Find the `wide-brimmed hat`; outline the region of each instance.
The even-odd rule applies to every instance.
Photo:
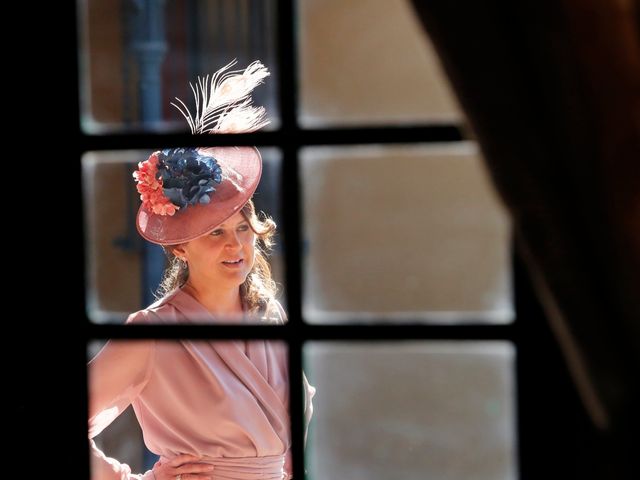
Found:
[[[134,174],[142,202],[136,218],[136,226],[142,237],[151,242],[162,245],[172,245],[189,241],[206,234],[236,213],[250,200],[258,185],[262,170],[261,155],[255,147],[208,147],[204,148],[172,148],[155,152],[145,161],[138,164],[138,169]],[[266,124],[264,108],[252,106],[250,97],[251,91],[270,73],[260,62],[254,62],[244,70],[229,71],[235,60],[214,74],[210,82],[208,76],[191,86],[196,101],[196,114],[192,115],[182,101],[176,106],[185,117],[193,133],[238,133],[254,131]]]
[[[185,184],[174,188],[175,194],[170,197],[173,201],[158,207],[164,210],[175,209],[172,215],[155,213],[153,206],[143,202],[138,211],[136,224],[139,232],[147,241],[163,245],[177,244],[189,241],[208,233],[240,210],[252,196],[258,185],[261,176],[262,164],[259,151],[253,147],[212,147],[196,149],[173,149],[181,151],[177,153],[166,150],[152,154],[161,163],[163,159],[171,158],[167,153],[173,153],[181,159],[197,157],[203,158],[218,167],[212,175],[208,172],[199,175],[189,172],[186,166],[184,177],[191,177],[182,182]],[[219,183],[215,182],[217,176]]]

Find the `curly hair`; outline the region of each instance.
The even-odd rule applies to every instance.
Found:
[[[271,276],[271,269],[266,257],[272,248],[276,229],[276,225],[274,221],[262,213],[259,218],[252,200],[249,200],[240,211],[257,237],[254,264],[246,279],[240,286],[241,299],[246,309],[251,313],[265,309],[270,301],[276,296],[276,285]],[[168,260],[161,282],[155,294],[156,298],[161,298],[171,293],[185,284],[189,276],[188,265],[173,254],[173,249],[179,245],[168,245],[163,247]]]

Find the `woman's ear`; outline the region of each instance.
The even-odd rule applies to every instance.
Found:
[[[170,247],[170,252],[175,256],[180,258],[184,258],[186,254],[185,245],[186,244],[178,244],[180,245],[175,245]]]

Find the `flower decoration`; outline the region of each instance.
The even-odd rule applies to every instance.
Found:
[[[216,191],[214,185],[222,182],[222,170],[215,158],[201,154],[194,148],[175,148],[162,150],[151,155],[147,161],[138,163],[138,169],[133,175],[137,182],[137,189],[140,195],[144,207],[156,214],[173,216],[177,210],[193,205],[210,203],[212,194]]]
[[[194,148],[163,149],[159,155],[159,164],[158,168],[159,176],[163,183],[163,190],[165,195],[175,205],[182,208],[189,205],[208,204],[215,189],[214,185],[222,182],[222,171],[215,158],[201,154]]]

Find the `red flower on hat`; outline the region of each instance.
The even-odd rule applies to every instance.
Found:
[[[136,189],[139,193],[144,207],[156,214],[173,216],[179,207],[170,202],[163,192],[163,184],[162,179],[158,178],[158,152],[154,152],[146,161],[138,163],[138,169],[132,174],[137,183]]]

